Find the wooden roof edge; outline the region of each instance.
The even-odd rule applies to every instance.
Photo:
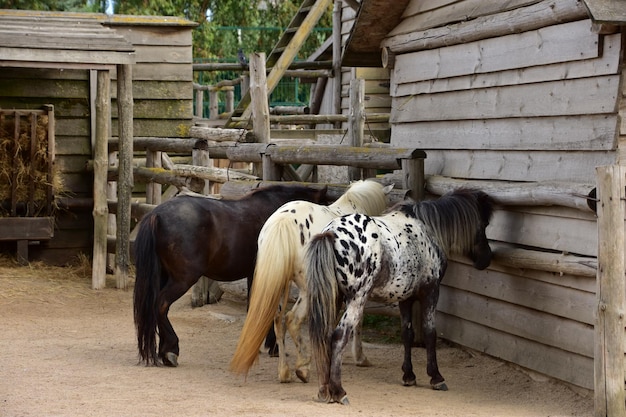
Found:
[[[361,0],[355,19],[342,53],[342,66],[357,66],[378,67],[382,66],[380,47],[381,42],[389,32],[399,24],[402,19],[402,15],[405,10],[409,0],[396,0],[392,2],[385,0]]]
[[[582,0],[589,13],[591,18],[595,23],[604,24],[620,25],[621,26],[626,25],[626,2],[622,0]]]
[[[11,18],[9,17],[39,19],[59,19],[91,21],[111,26],[135,25],[138,26],[169,26],[188,27],[190,28],[198,26],[198,23],[176,16],[119,15],[107,15],[103,13],[62,12],[37,11],[29,10],[5,9],[0,9],[0,17]]]

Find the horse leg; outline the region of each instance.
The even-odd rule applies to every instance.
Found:
[[[435,327],[435,313],[439,290],[438,286],[430,295],[420,300],[422,315],[422,329],[427,358],[427,373],[431,378],[430,383],[432,388],[436,390],[447,391],[448,389],[444,379],[438,369],[436,354],[436,341],[437,337]]]
[[[363,303],[358,303],[353,301],[349,302],[339,324],[332,335],[331,344],[331,352],[330,375],[328,388],[331,402],[337,402],[348,406],[349,402],[346,391],[343,389],[341,381],[341,369],[344,350],[354,329],[362,319],[365,297],[362,297]]]
[[[356,366],[361,367],[369,367],[373,365],[367,358],[363,352],[362,341],[362,330],[363,316],[361,320],[355,328],[353,333],[352,346],[352,350],[354,358],[355,358]]]
[[[306,316],[307,306],[306,296],[303,296],[301,291],[300,295],[293,307],[286,315],[286,325],[290,335],[295,345],[297,353],[297,357],[295,367],[297,377],[303,382],[307,383],[309,380],[310,366],[311,358],[307,348],[303,342],[302,333],[302,324]]]
[[[158,298],[158,319],[157,319],[159,334],[159,355],[164,365],[174,367],[178,366],[179,346],[179,340],[168,317],[169,309],[173,302],[179,299],[191,287],[182,282],[178,282],[174,283],[170,277],[165,287],[160,292]]]
[[[399,302],[399,306],[401,319],[401,333],[404,349],[404,358],[402,366],[403,376],[403,386],[409,386],[416,385],[416,377],[413,371],[411,356],[411,351],[413,343],[414,333],[412,321],[412,310],[413,300],[405,300]]]
[[[286,306],[284,302],[283,304],[279,306],[279,310],[276,315],[274,321],[274,327],[276,335],[276,341],[278,352],[278,373],[279,381],[283,383],[291,382],[291,375],[287,359],[287,355],[285,347],[285,310]]]

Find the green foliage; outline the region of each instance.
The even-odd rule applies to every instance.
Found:
[[[98,11],[97,5],[90,4],[84,0],[5,0],[0,0],[0,9],[18,9],[25,10],[48,11],[61,11],[84,12],[93,12]]]

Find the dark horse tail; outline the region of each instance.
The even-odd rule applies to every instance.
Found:
[[[157,227],[158,217],[153,213],[149,213],[142,220],[134,243],[135,253],[136,279],[134,289],[134,320],[137,333],[138,350],[141,361],[149,365],[158,365],[157,347],[156,343],[158,307],[157,299],[160,288],[161,270],[161,264],[156,252],[156,240],[155,231]]]
[[[314,236],[307,247],[304,260],[304,268],[306,272],[308,304],[308,323],[312,357],[316,363],[320,386],[324,385],[328,379],[330,369],[331,351],[331,340],[337,317],[339,299],[337,281],[335,276],[336,262],[333,244],[335,236],[331,231]]]

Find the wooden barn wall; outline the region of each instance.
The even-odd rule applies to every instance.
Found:
[[[601,35],[593,32],[591,20],[579,20],[509,35],[432,49],[398,54],[391,74],[392,122],[391,143],[396,146],[420,148],[426,150],[425,173],[459,178],[516,181],[565,181],[595,185],[595,167],[618,162],[619,117],[618,113],[621,90],[621,34]],[[465,264],[453,262],[444,280],[439,306],[438,333],[444,338],[585,388],[593,389],[593,338],[595,278],[570,276],[532,270],[513,269],[494,264],[486,271],[477,271]],[[559,207],[499,207],[487,232],[490,239],[541,251],[562,252],[597,257],[597,228],[595,214]],[[402,21],[387,41],[393,46],[394,37],[465,20],[472,13],[490,14],[502,11],[499,2],[453,1],[444,0],[414,1],[409,4]],[[522,7],[536,2],[518,0],[506,3],[509,8]]]
[[[191,29],[187,27],[147,26],[111,26],[132,43],[136,52],[136,63],[133,67],[134,129],[134,136],[177,137],[188,137],[193,115],[193,103],[192,36]],[[115,137],[117,130],[117,105],[115,99],[117,94],[116,75],[114,71],[112,84],[113,108],[113,131]]]
[[[134,122],[134,136],[186,137],[192,122],[192,103],[193,97],[192,70],[191,27],[145,26],[115,26],[116,30],[124,35],[136,48],[137,64],[133,66]],[[39,108],[44,104],[54,104],[56,123],[56,173],[62,177],[62,196],[78,199],[92,197],[93,175],[85,170],[86,164],[91,157],[91,75],[89,70],[3,68],[0,72],[0,108]],[[93,221],[91,207],[71,210],[59,209],[55,217],[56,224],[54,237],[50,241],[29,247],[29,260],[62,265],[75,261],[79,253],[91,256],[93,244]],[[112,95],[113,135],[117,137],[116,71],[112,75]],[[0,244],[0,251],[13,255],[15,251],[15,242]]]

